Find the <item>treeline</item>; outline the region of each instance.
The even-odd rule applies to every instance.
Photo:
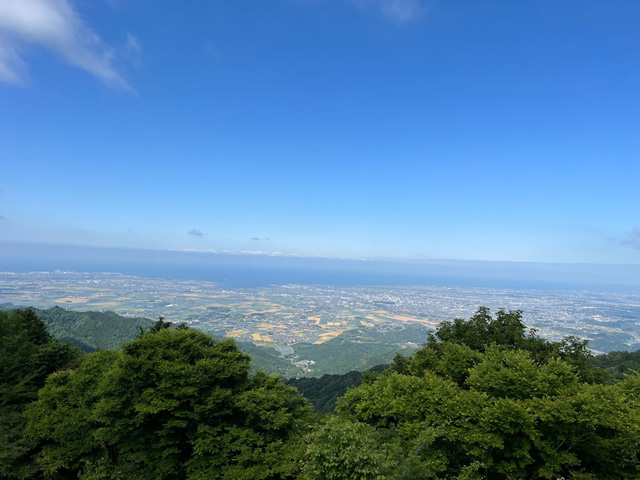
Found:
[[[531,351],[543,347],[549,354],[563,357],[574,364],[582,373],[583,379],[592,383],[613,384],[631,375],[640,373],[640,350],[633,352],[617,351],[595,356],[590,354],[587,347],[588,342],[580,340],[576,337],[567,337],[561,342],[549,342],[538,337],[531,330],[528,335],[517,333],[511,346]],[[332,412],[336,407],[338,398],[344,395],[349,388],[359,386],[363,378],[368,376],[369,372],[352,371],[345,374],[327,374],[317,378],[308,377],[287,379],[287,384],[296,387],[318,412],[327,413]],[[475,349],[480,349],[482,345],[493,344],[504,345],[505,337],[498,337],[494,331],[504,317],[505,312],[499,312],[495,320],[487,320],[488,310],[481,308],[473,318],[467,321],[459,319],[452,322],[445,322],[439,326],[435,336],[431,335],[429,345],[442,338],[447,341],[469,345]],[[524,332],[519,312],[510,312],[507,317],[517,317],[519,331]],[[393,365],[381,364],[371,369],[370,372],[381,372]],[[508,323],[503,321],[498,330],[504,329]],[[573,360],[567,355],[570,351],[574,351]],[[404,361],[401,357],[397,357],[395,363]]]
[[[118,349],[122,343],[132,340],[141,329],[149,328],[154,322],[146,318],[138,317],[133,318],[121,316],[111,311],[102,312],[90,311],[83,312],[69,311],[57,306],[47,309],[33,309],[38,317],[45,323],[50,334],[63,342],[75,345],[87,353],[100,349]]]
[[[361,328],[347,331],[328,341],[321,344],[296,344],[297,357],[315,361],[312,372],[306,374],[320,377],[324,374],[335,374],[346,373],[353,370],[366,370],[379,364],[390,363],[396,354],[404,348],[398,345],[410,342],[420,344],[426,341],[427,329],[423,326],[409,324],[391,331],[379,332],[372,328]],[[124,317],[111,311],[100,312],[96,311],[69,311],[57,306],[46,309],[33,309],[39,318],[45,323],[50,334],[64,343],[71,343],[87,353],[98,350],[117,349],[123,344],[134,339],[141,329],[147,329],[153,324],[152,320],[140,317]],[[255,372],[261,370],[287,378],[300,377],[304,372],[281,355],[275,348],[255,345],[249,342],[237,342],[238,348],[251,356],[251,370]],[[13,305],[2,304],[0,309],[10,310]]]
[[[607,371],[612,365],[596,365],[584,341],[573,338],[551,343],[525,328],[519,311],[492,313],[482,307],[471,319],[444,322],[411,357],[398,356],[386,370],[365,373],[338,401],[334,413],[317,415],[295,388],[286,385],[280,377],[250,372],[250,358],[239,350],[232,340],[218,340],[182,325],[174,329],[160,321],[117,350],[86,353],[53,339],[32,309],[0,312],[0,479],[223,479],[227,480],[452,479],[640,479],[640,377],[635,373],[619,379]]]
[[[604,369],[609,376],[615,380],[621,380],[631,374],[636,374],[640,373],[640,350],[634,352],[618,351],[611,352],[605,355],[600,355],[593,358],[592,365]]]

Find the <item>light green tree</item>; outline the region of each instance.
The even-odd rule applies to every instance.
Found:
[[[304,480],[383,480],[385,477],[383,472],[386,467],[385,460],[385,452],[381,450],[375,429],[365,423],[345,421],[338,418],[331,418],[310,437],[310,445],[306,453],[308,460],[305,467]]]
[[[164,329],[148,331],[119,351],[90,353],[78,369],[52,375],[40,393],[39,398],[28,410],[30,432],[44,444],[39,461],[45,473],[55,478],[64,478],[68,475],[84,479],[194,479],[209,478],[232,479],[287,479],[296,476],[303,447],[299,439],[308,424],[309,406],[294,388],[285,386],[279,378],[260,373],[249,376],[249,358],[238,350],[232,340],[217,341],[206,335],[188,328]]]
[[[636,375],[615,386],[595,383],[585,342],[572,338],[550,343],[525,330],[520,313],[499,311],[494,319],[486,308],[482,308],[469,321],[459,320],[442,324],[428,342],[410,358],[398,357],[390,369],[346,393],[337,403],[341,431],[357,428],[367,432],[367,438],[376,445],[367,449],[385,453],[384,461],[376,463],[376,468],[389,479],[568,479],[640,479],[640,381]],[[322,458],[330,458],[331,442],[318,435],[309,450],[316,456],[306,458],[316,471],[322,471]],[[346,453],[351,452],[346,444],[340,450]]]

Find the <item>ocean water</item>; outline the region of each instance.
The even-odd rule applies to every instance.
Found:
[[[625,265],[621,266],[544,264],[508,262],[434,261],[426,262],[353,260],[318,258],[281,257],[261,255],[242,255],[84,247],[0,242],[0,271],[43,271],[112,272],[151,278],[209,281],[230,288],[248,288],[279,284],[364,286],[369,285],[427,285],[554,290],[559,289],[619,290],[640,291],[640,265]]]

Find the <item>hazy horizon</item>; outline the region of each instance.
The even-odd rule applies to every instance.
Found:
[[[640,287],[640,265],[584,264],[557,264],[552,263],[483,261],[440,259],[413,261],[288,256],[261,254],[244,254],[95,247],[0,241],[0,271],[28,271],[71,270],[81,272],[114,272],[146,277],[173,278],[208,281],[236,286],[255,286],[290,283],[310,284],[387,285],[452,285],[552,289]]]

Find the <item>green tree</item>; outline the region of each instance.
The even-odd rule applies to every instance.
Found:
[[[152,325],[146,328],[138,327],[138,333],[137,338],[141,337],[145,332],[156,333],[164,329],[170,328],[173,326],[173,322],[165,321],[164,317],[160,316],[156,322]],[[186,326],[183,322],[180,326]]]
[[[359,422],[350,422],[337,418],[331,418],[310,437],[310,445],[306,453],[307,457],[304,474],[304,480],[384,480],[385,458],[384,452],[380,450],[376,430],[367,424]]]
[[[38,389],[44,385],[46,377],[53,372],[72,366],[77,362],[81,354],[79,350],[54,339],[49,335],[43,322],[39,320],[33,309],[21,309],[10,311],[0,311],[0,479],[35,479],[40,477],[33,458],[38,449],[38,442],[26,435],[26,420],[23,413],[27,405],[37,398]]]
[[[186,328],[173,329],[161,328],[146,332],[133,342],[124,345],[121,351],[89,354],[78,369],[52,375],[28,411],[30,432],[44,444],[38,461],[46,474],[54,478],[111,479],[197,479],[204,478],[237,479],[293,479],[299,467],[295,457],[302,455],[303,447],[299,437],[307,428],[310,406],[293,388],[285,386],[279,378],[260,373],[249,376],[249,357],[240,352],[231,340],[217,341],[202,333]]]
[[[639,382],[623,385],[591,385],[580,381],[571,365],[558,358],[539,364],[527,351],[492,347],[481,355],[462,383],[449,378],[441,371],[423,370],[418,374],[391,372],[379,375],[373,382],[348,391],[339,402],[338,409],[343,419],[366,424],[376,429],[380,438],[387,438],[377,449],[393,452],[391,459],[396,471],[411,470],[416,478],[477,478],[504,479],[573,478],[626,479],[640,476],[640,412],[637,399]]]
[[[580,378],[589,383],[607,383],[610,377],[605,371],[594,364],[594,358],[588,347],[588,341],[570,335],[558,342],[552,342],[538,336],[536,329],[527,329],[522,320],[522,310],[506,311],[500,308],[493,316],[487,307],[479,307],[476,313],[469,320],[461,319],[442,322],[433,333],[430,333],[424,350],[414,357],[414,368],[420,368],[419,364],[426,362],[423,366],[427,368],[433,368],[433,362],[439,362],[444,352],[451,353],[451,344],[462,346],[475,352],[483,352],[492,346],[499,346],[503,348],[526,350],[537,362],[544,362],[552,358],[559,358],[572,365]],[[395,363],[397,372],[409,366],[397,357]],[[469,362],[472,355],[468,351],[458,350]]]
[[[525,328],[519,312],[498,311],[495,318],[483,307],[469,321],[459,320],[443,323],[424,346],[410,358],[398,357],[391,368],[346,393],[337,403],[341,431],[369,426],[367,437],[376,444],[366,449],[385,453],[385,461],[375,467],[389,479],[557,479],[623,479],[640,478],[640,381],[636,375],[617,385],[595,384],[590,376],[593,371],[586,342],[571,337],[559,342],[548,342]],[[310,448],[331,451],[325,437],[316,437]],[[306,460],[318,471],[329,463],[320,456]]]
[[[535,331],[530,331],[527,337],[526,327],[522,321],[522,311],[518,310],[506,312],[502,309],[497,311],[494,318],[491,314],[490,309],[486,307],[479,307],[476,313],[469,320],[459,319],[442,322],[438,327],[435,333],[430,334],[428,343],[447,342],[465,345],[476,351],[483,351],[488,346],[492,344],[515,347],[522,347],[528,338],[535,338]]]

